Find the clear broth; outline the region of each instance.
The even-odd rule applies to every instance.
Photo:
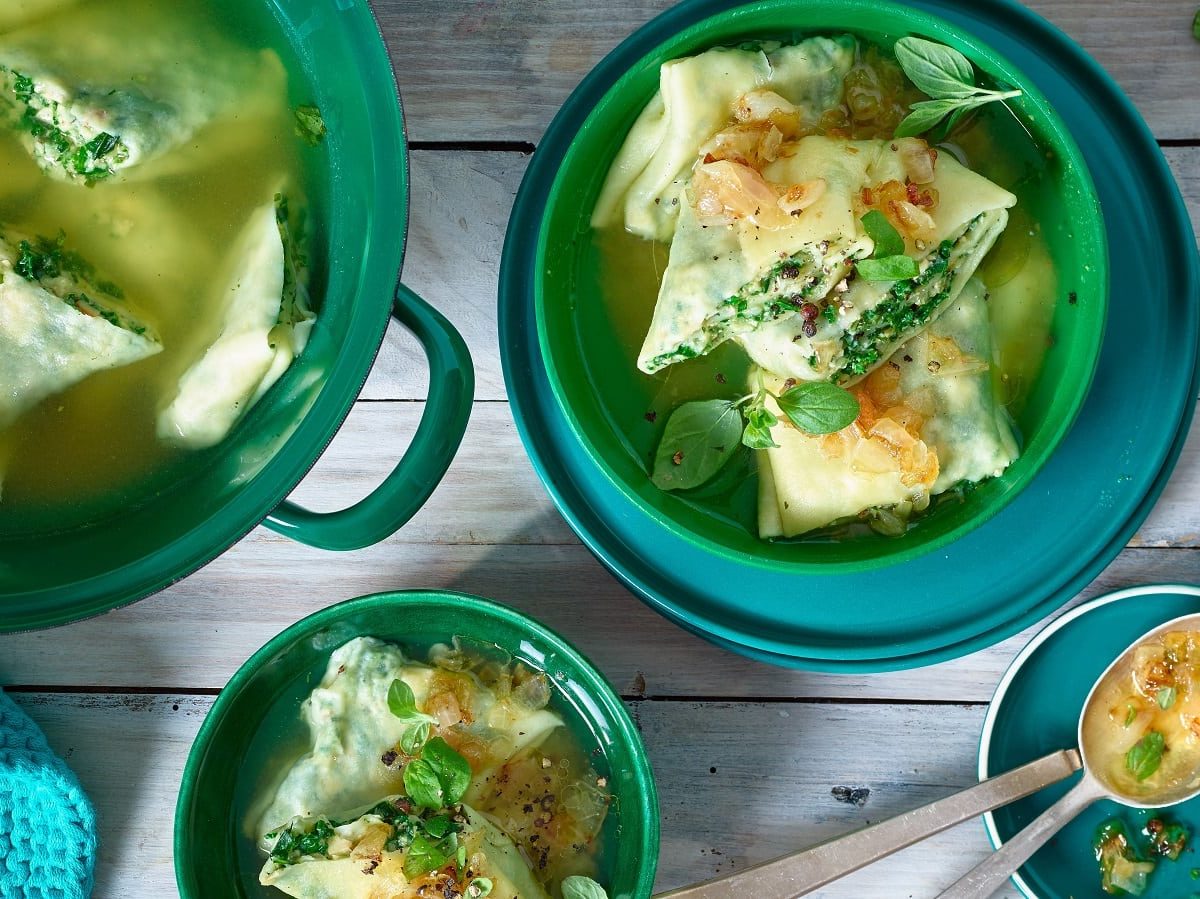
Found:
[[[52,179],[38,168],[11,129],[0,131],[0,221],[24,234],[65,235],[67,245],[92,263],[99,274],[122,287],[130,310],[157,329],[164,351],[136,364],[95,374],[26,413],[0,435],[0,476],[3,480],[0,535],[61,530],[98,520],[167,490],[212,453],[183,451],[164,442],[154,433],[157,413],[173,396],[180,375],[220,332],[222,310],[216,302],[226,254],[251,214],[281,188],[298,204],[313,192],[306,189],[323,152],[308,150],[295,135],[292,104],[312,101],[300,65],[266,5],[229,0],[172,0],[170,18],[200,30],[217,30],[221,38],[246,49],[274,51],[283,65],[278,78],[240,86],[247,99],[238,109],[256,111],[218,119],[168,156],[145,162],[146,173],[114,178],[89,188]],[[162,9],[160,0],[93,0],[86,13],[102,27],[128,34],[128,22],[153,23]],[[69,8],[33,25],[38,30],[54,30],[78,13]],[[139,29],[138,40],[153,40],[153,24]],[[135,230],[121,233],[131,219]]]

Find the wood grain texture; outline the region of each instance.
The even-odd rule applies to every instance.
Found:
[[[498,270],[507,218],[528,162],[524,154],[503,152],[417,151],[412,155],[413,198],[409,247],[404,269],[404,280],[447,315],[465,337],[475,359],[478,400],[505,399],[496,329]],[[426,396],[425,360],[416,342],[394,321],[362,395],[366,399],[414,399]],[[1169,147],[1163,151],[1179,182],[1194,222],[1200,222],[1200,147]],[[1200,58],[1200,44],[1192,52]]]
[[[216,562],[168,590],[125,609],[59,629],[0,637],[0,684],[218,689],[259,646],[300,618],[348,597],[395,589],[451,589],[486,595],[527,613],[569,638],[627,696],[670,697],[847,698],[888,701],[927,700],[987,702],[1002,672],[1040,625],[987,649],[936,667],[877,675],[829,676],[783,669],[754,662],[715,647],[667,622],[624,589],[583,547],[575,545],[482,546],[390,543],[334,559],[260,529]],[[1200,549],[1125,551],[1075,602],[1115,589],[1145,583],[1200,582]]]
[[[663,840],[657,889],[665,889],[715,876],[827,839],[942,797],[975,782],[975,758],[983,708],[938,705],[939,739],[928,739],[930,707],[844,705],[821,703],[693,703],[633,702],[628,706],[641,730],[654,768],[661,802]],[[101,839],[95,896],[99,899],[159,899],[176,894],[171,846],[175,798],[188,749],[213,700],[208,697],[21,693],[14,697],[44,729],[53,748],[68,760],[99,810]],[[980,821],[971,821],[811,895],[831,899],[895,899],[899,895],[931,896],[982,857],[988,847]],[[833,786],[867,787],[871,792],[863,807],[834,800]],[[998,894],[1005,899],[1017,896],[1012,890]]]
[[[373,0],[398,76],[413,141],[538,141],[555,113],[584,75],[626,36],[657,14],[673,5],[673,0],[619,0],[603,3],[547,2],[543,0]],[[1106,68],[1129,95],[1159,138],[1200,138],[1200,107],[1194,101],[1194,85],[1200,81],[1200,56],[1189,31],[1196,4],[1190,0],[1032,0],[1028,5],[1072,36]]]

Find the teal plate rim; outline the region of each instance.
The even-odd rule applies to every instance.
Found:
[[[1026,664],[1050,638],[1079,619],[1105,606],[1137,597],[1166,594],[1195,597],[1200,605],[1200,586],[1178,583],[1162,583],[1125,588],[1097,597],[1070,610],[1050,623],[1027,643],[1012,661],[999,682],[987,709],[981,731],[977,769],[977,775],[981,781],[996,774],[989,769],[991,743],[996,731],[997,718],[1009,689]],[[1011,876],[1011,881],[1027,899],[1055,899],[1035,890],[1022,875],[1023,867]],[[986,812],[982,818],[986,834],[994,850],[1003,844],[994,812]],[[1168,621],[1174,616],[1166,615],[1160,623]]]
[[[668,35],[724,9],[744,4],[728,0],[688,0],[635,32],[585,78],[550,126],[531,163],[513,209],[500,271],[499,334],[505,379],[522,442],[557,508],[586,546],[639,597],[677,624],[725,648],[773,664],[828,672],[868,672],[912,668],[964,655],[1018,632],[1070,600],[1118,554],[1144,520],[1164,488],[1182,448],[1200,390],[1197,350],[1200,346],[1200,320],[1194,298],[1200,295],[1200,275],[1192,227],[1176,185],[1147,125],[1110,77],[1074,42],[1037,15],[1008,0],[986,0],[966,10],[944,0],[915,0],[911,5],[939,14],[972,32],[1011,59],[1055,102],[1087,156],[1110,222],[1109,246],[1140,245],[1162,275],[1158,322],[1160,341],[1173,341],[1175,372],[1150,428],[1129,436],[1154,445],[1141,454],[1137,475],[1124,476],[1120,465],[1133,465],[1129,449],[1106,475],[1113,484],[1094,484],[1086,503],[1069,477],[1043,474],[1004,512],[961,541],[932,556],[943,564],[941,580],[986,562],[982,540],[992,539],[991,554],[1030,560],[1014,570],[1036,566],[1041,574],[1034,587],[1004,586],[981,613],[957,628],[933,628],[905,637],[804,631],[799,638],[779,635],[791,622],[743,624],[750,612],[695,593],[702,576],[688,582],[643,557],[631,537],[653,539],[654,523],[612,503],[601,475],[584,465],[556,411],[536,344],[532,290],[536,245],[527,237],[541,226],[546,192],[581,121],[620,75]],[[1070,454],[1082,431],[1103,432],[1099,404],[1121,394],[1115,382],[1139,375],[1115,341],[1128,336],[1119,319],[1113,319],[1104,353],[1120,362],[1108,379],[1098,374],[1098,385],[1058,456]],[[1058,510],[1065,498],[1050,495],[1075,491],[1072,530],[1087,530],[1086,545],[1057,550],[1045,530],[1019,518],[1022,506],[1037,502]],[[864,576],[778,580],[794,596],[807,588],[818,599],[815,583],[867,590],[879,583]],[[1108,162],[1088,146],[1100,146],[1124,167],[1123,191],[1133,187],[1137,201],[1122,201],[1100,176]],[[1113,296],[1120,295],[1122,273],[1131,286],[1139,272],[1136,253],[1113,256]],[[1039,534],[1040,544],[1030,547],[1012,547],[1025,531]],[[1054,49],[1054,64],[1032,58],[1039,43]],[[1079,130],[1104,132],[1105,140],[1080,141]],[[904,577],[900,566],[887,572],[890,581]],[[1062,96],[1087,98],[1087,103],[1065,104]],[[1187,299],[1171,311],[1166,305],[1173,296]],[[684,560],[673,571],[699,571]],[[994,583],[977,577],[974,586],[982,590]],[[973,558],[962,557],[968,544],[977,551]],[[1124,229],[1120,241],[1112,238],[1112,229]]]

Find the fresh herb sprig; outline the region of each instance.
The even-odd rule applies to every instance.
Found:
[[[578,875],[572,875],[562,880],[561,889],[563,899],[609,899],[608,894],[601,885],[589,877]]]
[[[1164,735],[1157,731],[1151,730],[1127,751],[1125,759],[1127,769],[1140,782],[1145,780],[1155,773],[1160,766],[1165,746]]]
[[[916,277],[919,273],[917,261],[906,255],[904,239],[897,230],[879,210],[869,210],[861,219],[864,229],[875,245],[870,258],[857,261],[855,265],[858,276],[865,280],[874,282],[903,280]]]
[[[657,448],[651,479],[662,490],[685,490],[700,486],[714,477],[729,460],[741,444],[755,450],[777,447],[770,433],[779,420],[766,406],[767,396],[773,396],[780,409],[799,430],[816,435],[832,433],[851,425],[859,415],[859,402],[849,391],[827,382],[803,382],[775,395],[763,388],[737,400],[708,400],[683,403],[672,412]]]
[[[948,118],[948,128],[953,128],[969,111],[992,102],[1000,102],[1022,95],[1021,90],[995,91],[976,86],[974,67],[963,54],[945,45],[910,36],[900,39],[895,46],[896,58],[908,79],[932,99],[913,104],[910,113],[898,126],[895,137],[910,137],[924,133]]]

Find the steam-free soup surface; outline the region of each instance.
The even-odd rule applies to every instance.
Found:
[[[174,448],[156,435],[156,417],[173,395],[181,374],[220,333],[222,310],[216,305],[215,276],[252,213],[280,190],[299,203],[305,192],[305,167],[322,158],[296,138],[293,104],[312,101],[265,5],[229,0],[95,0],[63,10],[30,26],[38,33],[72,39],[83,23],[100,35],[117,35],[109,69],[91,74],[99,80],[120,81],[136,60],[137,46],[212,34],[255,58],[259,76],[234,86],[239,96],[231,115],[221,117],[171,153],[89,187],[50,178],[36,165],[12,128],[0,129],[0,223],[30,235],[65,236],[66,246],[93,264],[100,275],[122,288],[128,308],[157,331],[165,351],[135,364],[98,373],[32,409],[0,435],[0,470],[3,474],[0,534],[69,527],[141,502],[185,476],[190,466],[203,464],[208,455]],[[19,32],[0,33],[0,45],[14,41]]]

